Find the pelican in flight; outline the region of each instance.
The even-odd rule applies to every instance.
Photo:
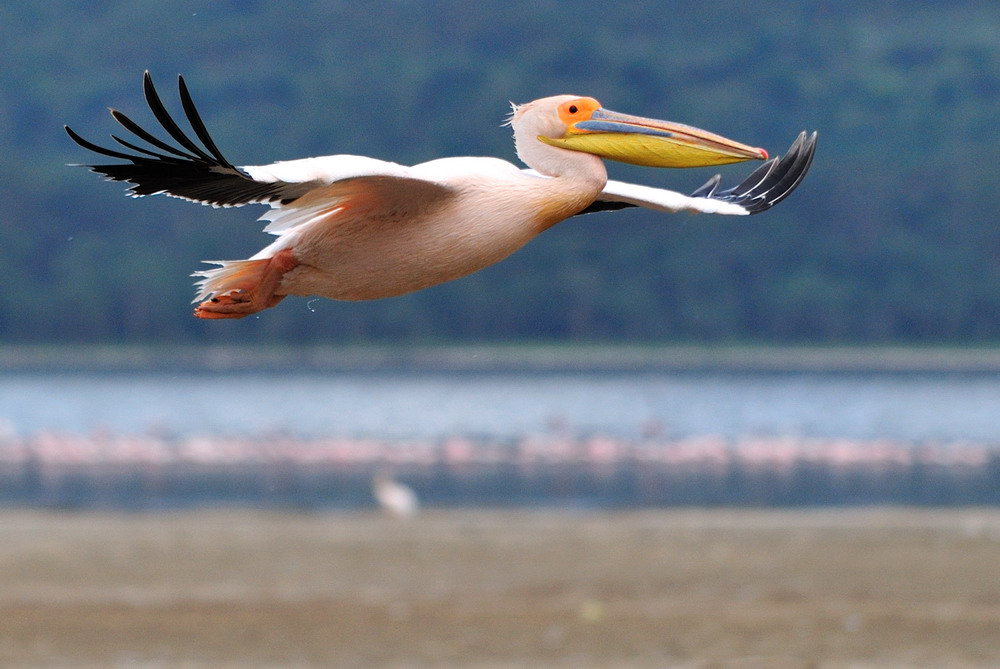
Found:
[[[561,94],[514,106],[509,119],[518,156],[529,169],[490,157],[453,157],[407,166],[361,156],[339,155],[283,161],[261,166],[235,166],[218,150],[196,108],[182,76],[178,78],[180,104],[198,143],[175,122],[160,99],[147,70],[144,77],[144,96],[156,119],[176,144],[161,140],[115,109],[110,111],[115,120],[149,147],[111,135],[127,152],[98,146],[66,127],[69,136],[82,147],[127,163],[85,165],[112,180],[129,182],[131,196],[164,194],[223,208],[254,203],[270,205],[264,230],[278,238],[248,260],[210,261],[220,267],[198,272],[195,315],[200,318],[241,318],[276,305],[287,295],[320,296],[336,300],[367,300],[402,295],[474,273],[505,258],[555,224],[575,215],[638,206],[664,212],[688,211],[732,215],[756,214],[771,208],[795,189],[811,165],[817,136],[801,133],[783,157],[769,158],[768,152],[690,126],[609,111],[592,98]],[[766,161],[736,187],[719,191],[719,175],[688,196],[667,190],[609,180],[602,158],[651,167],[711,166],[750,160]]]

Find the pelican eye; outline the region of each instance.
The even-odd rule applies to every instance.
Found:
[[[600,107],[598,101],[592,98],[574,98],[563,102],[557,107],[558,116],[561,122],[567,126],[571,126],[589,118],[593,112]]]

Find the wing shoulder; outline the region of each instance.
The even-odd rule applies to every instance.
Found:
[[[371,174],[343,178],[317,187],[288,205],[270,210],[260,220],[269,221],[264,231],[280,236],[321,222],[334,225],[348,219],[371,221],[375,220],[405,222],[443,206],[454,198],[456,191],[449,185],[407,175]]]

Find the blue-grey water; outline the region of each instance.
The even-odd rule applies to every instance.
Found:
[[[616,374],[603,373],[481,374],[390,373],[366,374],[208,374],[186,373],[99,374],[21,373],[0,375],[0,431],[28,434],[42,430],[135,432],[156,429],[182,434],[217,432],[250,434],[264,430],[286,430],[302,436],[351,435],[434,438],[457,433],[502,438],[544,431],[556,423],[576,431],[634,435],[653,422],[674,435],[711,434],[733,437],[750,434],[785,434],[858,438],[973,440],[1000,443],[1000,376],[980,374],[672,373]]]

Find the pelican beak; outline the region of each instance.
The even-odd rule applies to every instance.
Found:
[[[752,147],[700,129],[682,124],[634,116],[597,108],[591,114],[589,118],[571,124],[562,138],[539,136],[539,140],[547,144],[571,150],[589,153],[620,162],[653,167],[694,167],[719,165],[755,159],[766,160],[769,156],[764,149]]]

